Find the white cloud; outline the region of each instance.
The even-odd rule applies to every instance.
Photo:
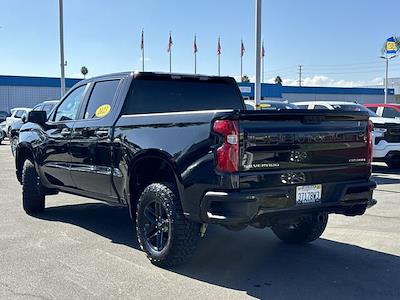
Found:
[[[323,75],[315,75],[315,76],[303,78],[303,86],[314,86],[337,87],[352,87],[369,86],[373,86],[382,85],[382,78],[374,78],[370,80],[361,80],[357,81],[341,79],[332,79],[327,76]],[[298,79],[283,78],[283,85],[296,86],[298,85]],[[274,82],[274,78],[272,78],[267,81],[272,83]]]
[[[147,62],[151,60],[149,57],[144,57],[144,59],[145,62]],[[143,59],[141,56],[139,59],[141,62]]]

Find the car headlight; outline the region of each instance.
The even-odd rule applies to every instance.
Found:
[[[387,129],[383,128],[374,128],[373,131],[374,136],[377,137],[383,137],[384,135],[387,131]]]

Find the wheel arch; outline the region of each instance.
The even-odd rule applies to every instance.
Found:
[[[15,154],[15,162],[16,172],[17,178],[20,183],[22,182],[22,171],[24,163],[27,159],[30,159],[34,164],[36,169],[37,169],[37,165],[36,165],[34,153],[32,148],[25,144],[21,143],[17,145],[17,146]]]
[[[126,187],[128,187],[128,199],[127,199],[131,217],[133,217],[136,209],[137,202],[141,194],[145,187],[152,183],[159,182],[168,182],[174,184],[179,194],[180,201],[182,201],[183,189],[182,179],[177,169],[176,164],[171,156],[163,151],[150,149],[152,150],[146,150],[135,156],[129,164],[128,171],[128,175]]]

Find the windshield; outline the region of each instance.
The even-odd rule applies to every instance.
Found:
[[[372,111],[365,107],[361,105],[357,104],[333,104],[332,106],[335,110],[354,111],[359,111],[366,112],[368,113],[370,117],[378,117],[378,115]]]

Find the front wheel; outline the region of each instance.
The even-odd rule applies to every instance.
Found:
[[[11,138],[10,146],[11,148],[12,155],[15,156],[16,149],[18,144],[18,137],[15,136]]]
[[[323,214],[325,215],[313,216],[304,220],[295,222],[291,224],[278,224],[273,226],[272,230],[279,239],[286,243],[297,244],[302,244],[311,242],[317,239],[321,236],[325,229],[327,225],[328,219],[328,214]]]
[[[27,160],[23,164],[22,181],[22,192],[23,208],[27,214],[39,213],[43,211],[45,207],[45,197],[42,190],[39,178],[34,165],[31,161]]]
[[[200,231],[200,224],[189,221],[185,218],[178,195],[173,186],[168,184],[158,183],[153,183],[146,187],[141,195],[137,205],[136,220],[137,238],[142,249],[146,252],[147,256],[152,263],[156,265],[165,267],[170,266],[175,266],[183,263],[192,255],[196,247]]]

